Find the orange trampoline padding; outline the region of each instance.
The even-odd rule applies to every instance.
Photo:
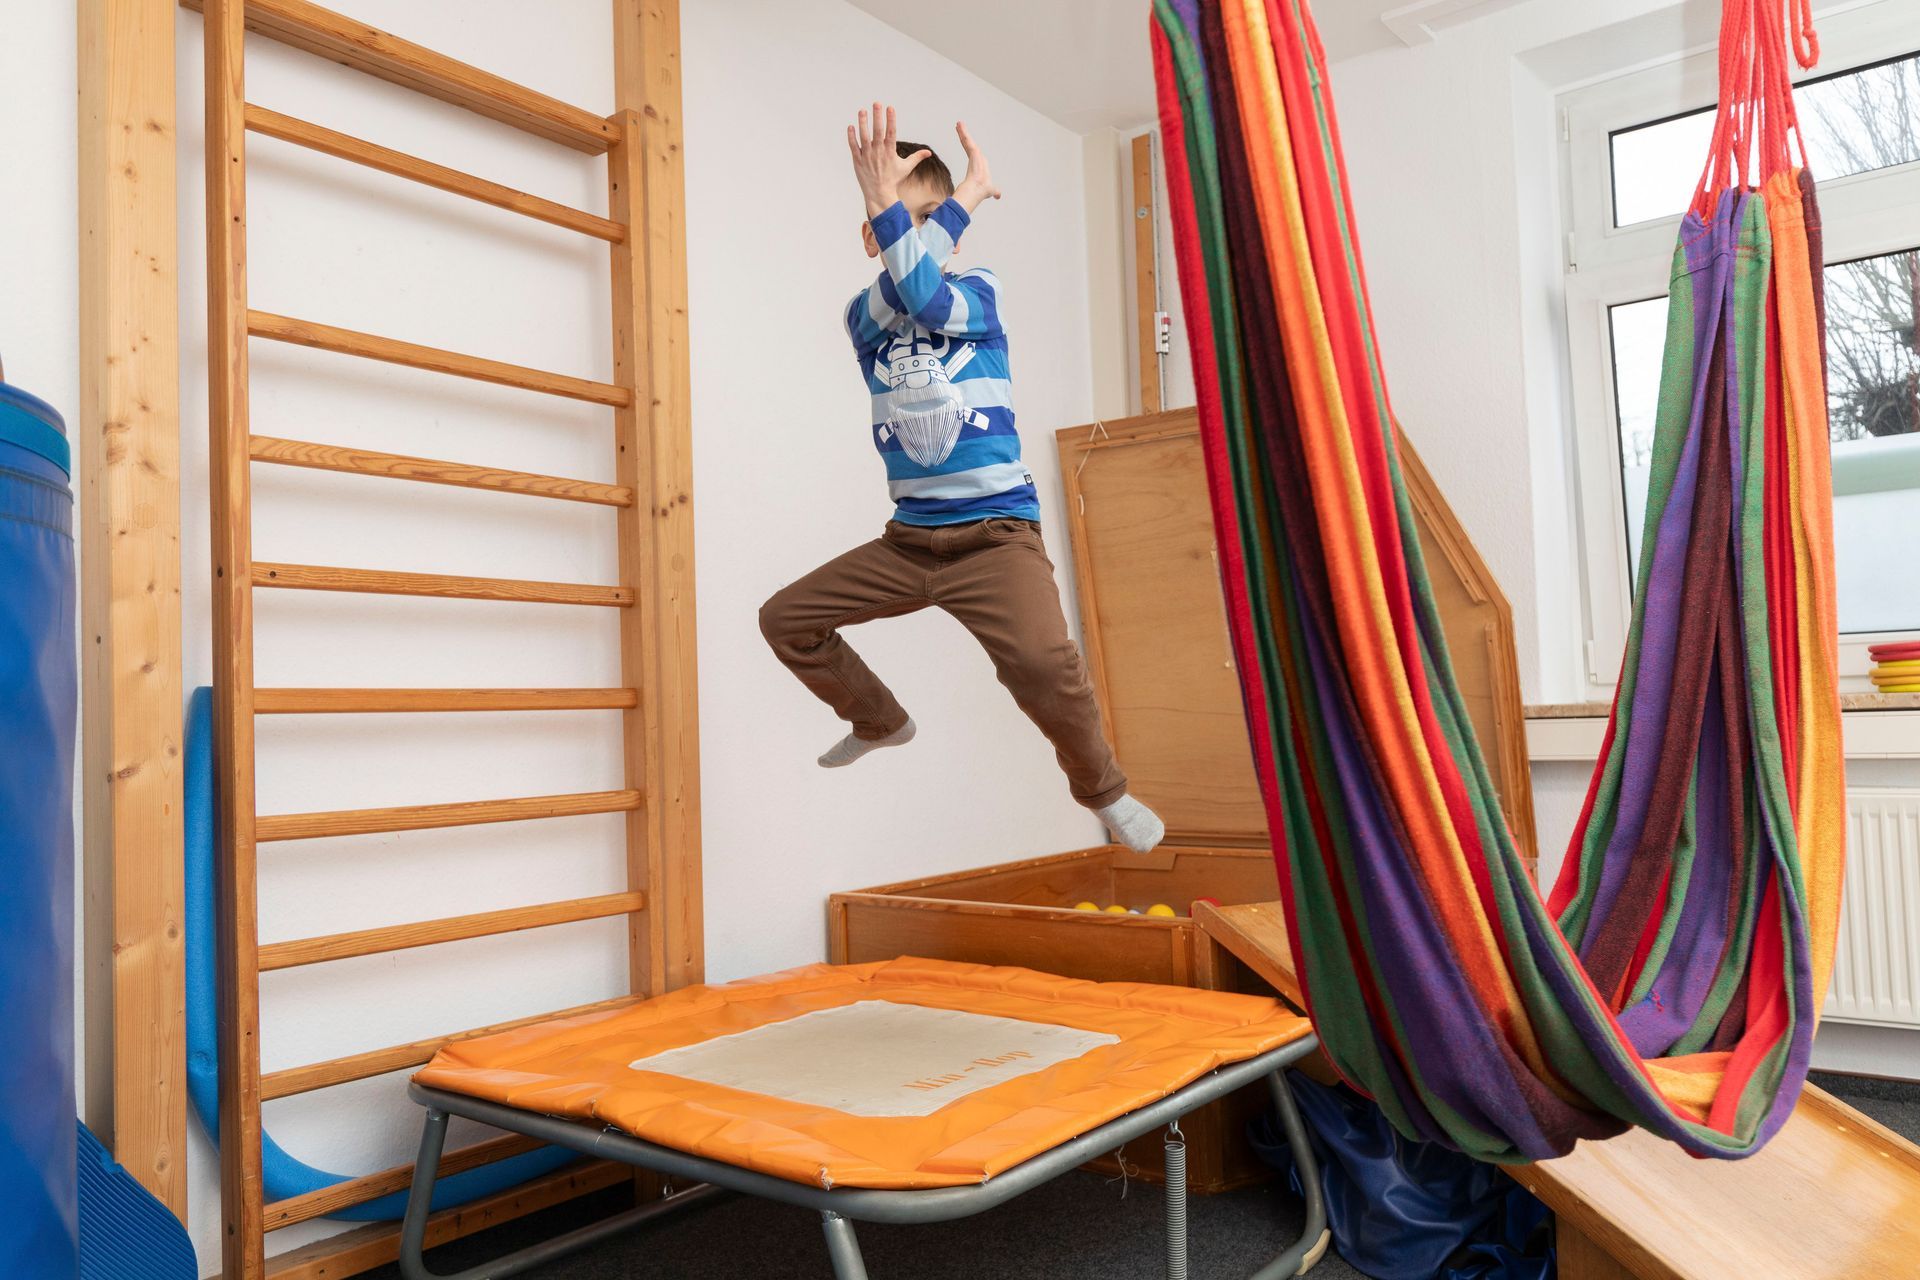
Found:
[[[1272,1050],[1310,1034],[1310,1023],[1271,998],[1146,984],[1089,982],[1017,968],[903,958],[850,966],[816,965],[721,985],[693,986],[650,1000],[450,1044],[414,1077],[418,1083],[527,1110],[606,1123],[649,1142],[812,1185],[904,1189],[977,1183],[1183,1087],[1213,1069]]]

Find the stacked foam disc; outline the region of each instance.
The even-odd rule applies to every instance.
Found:
[[[1877,692],[1888,693],[1920,693],[1920,641],[1869,645],[1869,654],[1874,663],[1869,674]]]

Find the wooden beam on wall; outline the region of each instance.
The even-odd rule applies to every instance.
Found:
[[[617,111],[621,139],[609,156],[610,214],[630,227],[625,242],[613,246],[616,382],[633,390],[631,406],[616,410],[621,439],[640,451],[621,460],[620,483],[634,485],[637,505],[621,517],[623,579],[638,590],[632,636],[622,635],[640,701],[627,735],[629,767],[640,771],[628,785],[643,792],[646,840],[629,842],[634,856],[651,864],[633,871],[649,877],[648,914],[655,918],[633,949],[635,991],[652,994],[703,980],[704,966],[689,357],[679,0],[613,0]]]
[[[172,0],[79,0],[77,25],[81,403],[75,450],[81,471],[83,750],[87,1114],[123,1165],[172,1211],[184,1218],[187,1198],[181,777],[182,753],[174,15]]]
[[[1153,161],[1153,132],[1138,135],[1132,140],[1133,258],[1140,415],[1156,414],[1164,409],[1158,335],[1157,226]]]

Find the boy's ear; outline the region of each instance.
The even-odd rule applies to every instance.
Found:
[[[880,253],[880,249],[869,222],[863,221],[861,225],[861,234],[866,254],[870,259],[878,257]]]

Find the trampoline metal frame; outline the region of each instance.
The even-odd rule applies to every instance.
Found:
[[[1264,1077],[1305,1188],[1306,1219],[1301,1237],[1248,1279],[1275,1280],[1304,1273],[1322,1254],[1329,1235],[1315,1158],[1282,1071],[1319,1047],[1312,1033],[1292,1043],[1212,1071],[1163,1098],[1102,1125],[977,1184],[919,1189],[825,1188],[792,1181],[648,1142],[591,1122],[540,1114],[414,1083],[408,1093],[428,1110],[401,1235],[399,1265],[405,1280],[501,1280],[568,1255],[665,1214],[731,1190],[818,1211],[835,1280],[869,1280],[853,1225],[857,1221],[902,1225],[942,1222],[982,1213]],[[455,1115],[562,1146],[589,1157],[610,1159],[696,1183],[688,1189],[468,1269],[445,1275],[427,1270],[422,1247],[450,1117]],[[1186,1257],[1185,1221],[1168,1222],[1168,1258]],[[1177,1181],[1168,1192],[1185,1193]]]

